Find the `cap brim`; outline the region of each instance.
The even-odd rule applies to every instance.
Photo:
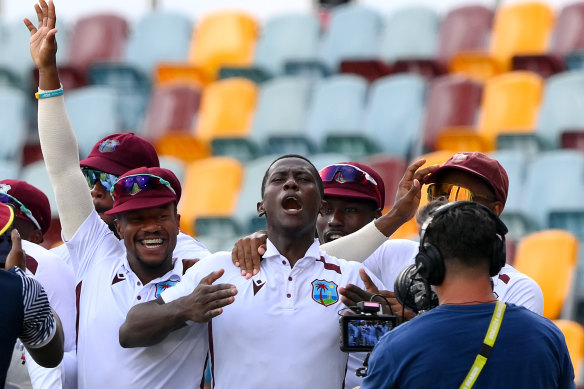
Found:
[[[470,173],[481,178],[492,188],[492,186],[486,176],[472,169],[463,166],[451,165],[441,166],[430,175],[429,175],[427,180],[426,180],[425,184],[435,183],[439,175],[443,172],[450,169],[462,171]]]
[[[166,197],[157,197],[155,198],[138,198],[127,201],[105,212],[105,214],[109,215],[113,215],[125,212],[158,207],[171,203],[176,202],[176,198]]]
[[[128,167],[121,166],[105,158],[93,156],[87,158],[80,161],[80,167],[86,167],[104,172],[118,176],[120,176],[128,171]]]
[[[327,188],[324,192],[324,196],[329,196],[342,198],[353,199],[369,200],[378,205],[378,200],[376,197],[369,195],[363,193],[355,190],[344,188]]]

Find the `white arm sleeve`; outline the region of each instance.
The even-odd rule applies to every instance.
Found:
[[[93,209],[93,204],[87,184],[79,167],[79,154],[77,141],[66,112],[63,96],[38,99],[38,116],[39,136],[43,155],[55,195],[60,219],[65,239],[70,239],[78,228],[88,216]]]
[[[351,261],[363,262],[367,258],[389,238],[376,228],[374,220],[372,222],[363,227],[359,230],[346,236],[320,246],[320,248],[328,254],[336,257]]]

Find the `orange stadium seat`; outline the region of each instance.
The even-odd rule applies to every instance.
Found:
[[[521,272],[529,276],[537,282],[542,290],[544,298],[544,316],[550,319],[556,319],[560,318],[563,306],[571,291],[576,266],[578,259],[579,241],[573,234],[562,230],[545,230],[525,236],[519,243],[515,256],[514,267]]]
[[[489,79],[485,84],[481,106],[481,111],[478,123],[475,129],[456,129],[452,131],[444,131],[441,135],[442,140],[438,140],[438,148],[447,148],[454,151],[478,151],[487,152],[495,149],[497,136],[504,133],[533,133],[536,124],[538,111],[543,89],[543,79],[534,73],[523,71],[516,71],[503,74]]]
[[[200,159],[209,157],[211,153],[210,149],[207,144],[196,138],[191,134],[187,132],[172,131],[164,134],[156,140],[153,143],[159,155],[171,156],[179,159],[186,163]]]
[[[584,327],[577,322],[569,320],[554,320],[554,324],[559,327],[563,334],[564,334],[574,369],[575,377],[575,381],[578,385],[582,383],[582,366],[584,362]]]
[[[528,2],[508,5],[504,5],[496,12],[489,52],[463,52],[454,56],[449,66],[451,72],[468,74],[483,80],[495,75],[511,70],[512,56],[522,54],[542,54],[546,52],[550,35],[554,24],[554,13],[550,6],[540,2]]]
[[[202,19],[195,28],[188,61],[193,65],[202,69],[206,83],[217,79],[220,66],[248,66],[252,64],[255,45],[259,29],[255,18],[242,12],[232,11],[220,11],[212,14]]]
[[[243,175],[243,165],[234,158],[226,157],[211,157],[189,163],[186,168],[183,184],[183,194],[179,206],[179,212],[181,216],[181,230],[190,235],[196,235],[195,222],[198,217],[229,217],[234,213]]]
[[[206,143],[216,138],[231,137],[246,137],[250,132],[258,95],[258,89],[256,84],[246,78],[229,78],[211,83],[204,89],[198,116],[193,134]]]

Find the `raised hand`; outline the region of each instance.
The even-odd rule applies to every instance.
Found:
[[[56,66],[56,59],[57,45],[55,37],[57,30],[55,27],[56,21],[55,7],[53,1],[49,0],[48,4],[43,0],[39,0],[39,3],[34,5],[38,20],[38,23],[36,27],[28,18],[24,18],[24,22],[31,34],[30,43],[30,49],[31,55],[37,67],[40,69]]]
[[[15,228],[11,232],[12,247],[6,259],[5,269],[10,269],[15,266],[20,268],[21,270],[26,271],[26,254],[22,248],[21,239],[19,232]]]

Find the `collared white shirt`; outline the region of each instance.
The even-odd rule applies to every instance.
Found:
[[[342,388],[348,355],[340,350],[339,311],[346,307],[340,300],[339,288],[351,283],[365,288],[358,271],[363,265],[356,262],[348,262],[328,255],[320,250],[317,239],[310,247],[305,254],[292,268],[287,259],[279,253],[273,244],[268,240],[267,249],[260,266],[260,272],[249,280],[242,277],[239,269],[232,264],[231,253],[225,252],[216,253],[198,263],[186,272],[182,282],[162,293],[163,300],[169,302],[192,292],[201,279],[213,271],[223,268],[226,273],[215,283],[230,283],[236,285],[238,292],[233,303],[223,308],[223,313],[211,321],[209,338],[215,388]],[[384,288],[374,275],[370,274],[374,282]]]
[[[501,301],[506,302],[525,307],[534,312],[543,315],[544,302],[543,295],[540,287],[533,279],[517,270],[507,263],[500,271],[498,275],[492,278],[494,289],[494,294],[497,299]]]
[[[79,388],[161,388],[165,387],[184,388],[198,388],[202,377],[207,348],[206,339],[206,325],[193,325],[175,331],[159,344],[150,347],[123,349],[119,343],[119,330],[130,308],[136,304],[152,300],[163,290],[181,280],[183,271],[182,261],[175,260],[173,270],[143,286],[128,264],[125,251],[119,241],[96,212],[92,212],[76,232],[72,239],[66,244],[72,258],[76,259],[77,277],[82,281],[80,289],[78,348]]]

